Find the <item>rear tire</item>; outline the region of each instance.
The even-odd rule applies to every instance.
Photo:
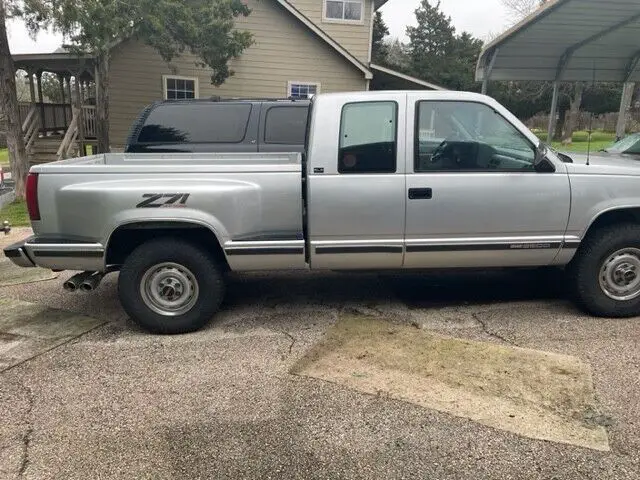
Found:
[[[586,239],[568,269],[570,276],[576,302],[582,308],[590,314],[601,317],[620,318],[640,316],[640,225],[624,224],[603,228],[595,232]]]
[[[170,238],[164,238],[147,242],[135,249],[126,260],[120,272],[118,289],[121,304],[132,320],[144,329],[154,333],[165,334],[178,334],[196,331],[208,323],[219,308],[224,297],[225,286],[222,270],[219,265],[208,252],[187,242]]]

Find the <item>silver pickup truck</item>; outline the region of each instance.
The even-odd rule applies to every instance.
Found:
[[[167,334],[197,330],[212,318],[224,298],[225,272],[286,269],[375,270],[555,266],[565,268],[578,305],[597,316],[622,317],[640,315],[640,162],[613,158],[571,159],[546,147],[516,118],[493,99],[468,92],[371,92],[318,95],[311,104],[305,154],[109,154],[74,159],[32,168],[28,179],[27,200],[35,236],[5,249],[5,254],[19,266],[82,271],[65,283],[66,290],[95,290],[104,274],[119,270],[119,293],[122,304],[132,319],[148,330]]]

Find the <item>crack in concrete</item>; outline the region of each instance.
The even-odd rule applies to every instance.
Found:
[[[29,450],[33,433],[32,411],[34,406],[34,398],[32,389],[25,385],[21,385],[27,394],[28,408],[26,414],[27,429],[26,430],[22,437],[22,457],[18,475],[23,477],[30,463]]]
[[[291,343],[288,350],[289,356],[292,352],[293,346],[294,346],[296,342],[296,338],[288,332],[283,330],[282,333],[288,337],[291,341]]]
[[[481,327],[484,333],[491,337],[499,340],[513,346],[518,346],[518,344],[512,340],[509,339],[502,335],[497,332],[491,331],[485,321],[481,319],[480,315],[477,312],[472,313],[472,317]]]

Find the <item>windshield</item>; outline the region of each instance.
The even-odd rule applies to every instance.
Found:
[[[607,152],[616,153],[633,153],[640,154],[640,133],[636,133],[628,136],[619,141],[612,146],[606,149]]]

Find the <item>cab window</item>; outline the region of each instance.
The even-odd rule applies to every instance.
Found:
[[[470,102],[444,101],[424,101],[418,103],[415,142],[415,172],[446,171],[534,171],[535,149],[532,143],[501,115],[485,104]]]
[[[388,101],[370,102],[353,103],[345,105],[342,110],[340,132],[338,170],[341,174],[376,173],[396,173],[397,133],[397,103]]]

